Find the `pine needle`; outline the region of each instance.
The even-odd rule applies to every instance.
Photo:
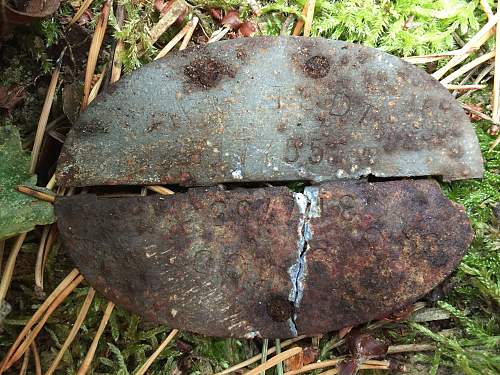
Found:
[[[54,373],[63,357],[65,353],[75,338],[78,332],[86,317],[95,295],[95,291],[91,286],[84,301],[73,326],[56,357],[47,371],[44,375],[50,375]]]
[[[181,39],[186,35],[189,30],[190,26],[190,23],[188,23],[167,43],[157,55],[154,59],[155,60],[159,59],[163,57],[170,52]]]
[[[358,367],[358,370],[388,370],[390,369],[389,364],[389,362],[385,361],[379,361],[381,362],[385,362],[386,364],[382,366],[383,365],[375,365],[363,364]],[[332,375],[339,374],[339,370],[337,369],[333,369],[326,371],[319,374],[320,375]]]
[[[93,0],[84,0],[76,14],[73,17],[69,23],[68,26],[71,26],[78,21],[78,20],[89,7],[91,4]]]
[[[31,196],[40,200],[52,203],[54,203],[55,199],[55,195],[50,194],[36,190],[30,187],[22,185],[20,185],[16,187],[17,191],[26,195]]]
[[[151,44],[154,44],[160,37],[177,19],[179,17],[188,11],[188,6],[184,0],[175,0],[170,6],[168,10],[152,28],[149,33],[150,39]]]
[[[231,373],[246,367],[262,359],[262,354],[258,354],[252,357],[221,372],[214,374],[217,375],[223,375]],[[281,348],[286,347],[307,337],[303,335],[281,342]],[[267,351],[267,355],[275,353],[277,347],[272,347]]]
[[[78,285],[83,279],[83,276],[79,275],[57,296],[47,310],[42,318],[35,327],[27,336],[23,343],[18,347],[10,359],[8,360],[6,369],[14,364],[29,348],[31,344],[35,339],[51,315],[55,310],[65,299]]]
[[[114,307],[114,305],[112,302],[108,302],[103,316],[95,336],[80,368],[78,371],[77,375],[82,375],[86,374],[90,366],[96,351],[99,340],[102,335],[110,317]]]
[[[100,50],[106,31],[111,5],[111,0],[106,0],[103,5],[101,13],[95,28],[95,30],[90,47],[87,62],[84,85],[84,96],[81,105],[81,110],[83,110],[88,106],[92,81]]]
[[[27,233],[26,232],[19,235],[18,236],[11,250],[3,271],[2,277],[0,285],[0,305],[4,304],[4,300],[11,283],[14,268],[17,257],[24,241]]]
[[[475,50],[479,49],[494,33],[494,28],[500,16],[500,14],[498,13],[489,21],[466,43],[462,49],[467,52],[464,54],[455,56],[444,66],[437,71],[432,74],[435,79],[439,80],[451,69],[463,61]]]
[[[500,58],[495,57],[494,70],[494,80],[492,97],[493,101],[492,108],[492,118],[496,121],[500,121],[499,103],[500,105]],[[495,50],[500,52],[500,27],[496,27],[496,33]],[[500,0],[497,4],[497,10],[500,5]]]
[[[301,17],[298,19],[296,24],[293,30],[292,35],[295,36],[299,36],[302,31],[303,28],[305,23],[305,17],[307,16],[307,12],[308,8],[309,0],[306,0],[304,7],[301,13]]]
[[[31,350],[33,354],[35,366],[35,374],[38,375],[42,375],[41,361],[40,358],[35,341],[33,341],[30,346]]]
[[[171,190],[162,186],[153,185],[151,186],[146,186],[147,189],[155,192],[162,195],[171,195],[175,193]]]
[[[166,338],[160,345],[156,350],[148,359],[138,370],[135,374],[136,375],[144,375],[151,365],[166,347],[172,340],[178,332],[179,331],[175,329],[170,332],[170,333]]]
[[[188,25],[188,29],[179,48],[179,50],[183,50],[187,48],[188,44],[192,37],[193,33],[197,26],[199,21],[199,18],[195,16],[187,25]]]
[[[49,307],[52,303],[62,291],[64,291],[79,274],[79,272],[77,269],[73,269],[60,283],[47,298],[38,309],[35,313],[26,324],[9,350],[7,354],[2,362],[0,366],[0,374],[4,371],[8,360],[16,350],[23,339],[29,332],[33,326]]]
[[[278,354],[277,354],[266,362],[247,372],[245,375],[257,375],[261,372],[273,367],[282,362],[286,359],[298,354],[302,352],[302,347],[295,347]]]
[[[305,37],[309,37],[310,35],[314,15],[316,0],[308,0],[307,5],[307,10],[306,17],[304,25],[304,31],[303,36]]]
[[[46,225],[43,229],[41,238],[37,253],[34,276],[35,280],[35,285],[39,290],[43,291],[43,266],[44,254],[49,233],[51,229],[51,225]]]
[[[482,55],[481,56],[462,66],[454,72],[439,82],[443,84],[450,83],[462,75],[492,58],[495,57],[495,50]]]

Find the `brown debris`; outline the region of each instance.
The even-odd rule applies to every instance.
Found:
[[[10,87],[0,86],[0,108],[8,112],[12,110],[24,99],[25,95],[25,88],[21,86],[17,85],[11,85]]]

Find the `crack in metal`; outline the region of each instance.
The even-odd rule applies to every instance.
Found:
[[[318,193],[319,189],[315,187],[306,187],[303,193],[294,193],[294,198],[296,203],[299,208],[300,218],[297,230],[298,232],[298,238],[297,242],[298,254],[297,261],[289,268],[288,272],[291,278],[292,284],[292,288],[290,292],[289,299],[293,306],[293,311],[292,316],[288,321],[292,335],[297,337],[296,315],[295,311],[299,307],[303,294],[306,275],[307,270],[306,255],[310,247],[308,242],[312,239],[313,233],[310,224],[310,219],[321,215],[318,197]]]

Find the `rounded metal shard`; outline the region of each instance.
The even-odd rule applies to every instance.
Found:
[[[106,93],[97,98],[82,115],[69,134],[60,158],[57,174],[59,184],[67,186],[151,184],[180,184],[186,186],[206,186],[230,182],[307,180],[316,182],[372,175],[382,177],[421,176],[442,176],[446,180],[482,177],[482,158],[474,130],[459,104],[440,83],[422,70],[386,53],[363,46],[317,38],[283,37],[260,37],[231,40],[185,50],[154,62],[124,77]]]
[[[228,190],[197,188],[171,196],[103,197],[87,194],[57,198],[55,205],[59,228],[65,247],[88,282],[113,302],[150,320],[168,324],[173,327],[212,336],[229,337],[292,337],[300,334],[315,335],[384,316],[416,300],[442,281],[458,263],[472,239],[472,232],[463,208],[443,196],[437,183],[431,180],[402,180],[372,183],[350,181],[329,183],[305,189],[304,193],[294,193],[284,187]]]

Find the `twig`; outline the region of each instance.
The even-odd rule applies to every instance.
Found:
[[[478,84],[482,82],[482,81],[486,76],[488,74],[493,70],[494,66],[494,64],[490,64],[490,65],[484,67],[475,79],[473,83],[474,84]],[[472,92],[467,92],[460,97],[463,98],[468,97],[471,93]],[[488,78],[488,79],[489,80],[491,77]]]
[[[33,341],[30,346],[31,350],[33,354],[35,366],[35,374],[38,375],[42,375],[41,361],[40,358],[39,353],[37,349],[35,341]]]
[[[2,305],[8,290],[11,282],[16,260],[19,252],[25,239],[27,233],[26,232],[19,235],[18,236],[11,250],[3,272],[1,281],[0,286],[0,306]]]
[[[188,29],[185,35],[180,47],[179,46],[179,50],[183,50],[187,48],[188,44],[192,37],[193,33],[196,28],[197,24],[198,26],[199,18],[195,16],[194,16],[192,20],[188,22]]]
[[[167,11],[153,27],[149,32],[150,40],[151,44],[154,44],[165,31],[181,16],[188,10],[188,6],[184,0],[175,0],[170,6]]]
[[[163,195],[171,195],[175,193],[171,190],[162,186],[159,186],[154,185],[150,186],[146,186],[147,189]]]
[[[481,55],[481,56],[464,65],[448,76],[440,81],[443,84],[451,83],[454,80],[459,77],[463,74],[469,71],[477,66],[494,57],[495,57],[495,51],[494,51]]]
[[[278,354],[277,354],[266,362],[247,372],[245,375],[257,375],[262,372],[279,364],[286,359],[298,354],[302,352],[302,347],[295,347]]]
[[[45,99],[40,117],[38,123],[33,147],[31,157],[30,169],[30,173],[33,174],[36,168],[41,147],[53,101],[57,85],[61,67],[62,61],[66,48],[64,48],[59,57],[55,68],[52,74],[51,80],[48,87]]]
[[[80,368],[78,371],[77,375],[82,375],[86,374],[90,366],[96,351],[99,340],[102,335],[113,310],[114,306],[113,302],[108,302],[103,316],[95,336]]]
[[[95,28],[95,31],[91,43],[88,56],[84,84],[84,96],[81,105],[81,110],[84,110],[88,106],[92,80],[97,62],[99,53],[106,31],[112,0],[106,0],[103,5],[101,13]]]
[[[47,298],[33,315],[30,319],[26,324],[10,348],[7,354],[4,359],[0,365],[0,374],[4,371],[8,360],[16,350],[23,339],[29,332],[33,326],[44,313],[61,292],[78,276],[79,272],[77,269],[73,269],[60,283]]]
[[[44,375],[50,375],[54,373],[63,357],[65,353],[75,338],[78,332],[86,317],[95,295],[95,291],[91,286],[84,301],[73,326],[56,357],[47,371]]]
[[[47,310],[42,318],[31,332],[27,336],[25,340],[21,343],[12,356],[8,361],[6,368],[8,368],[14,364],[29,348],[31,344],[35,339],[53,312],[78,285],[83,279],[83,276],[79,275],[57,296]]]
[[[26,195],[31,196],[40,200],[52,203],[55,201],[55,195],[50,194],[36,190],[30,187],[24,185],[20,185],[16,187],[17,191]]]
[[[467,52],[462,55],[455,56],[444,66],[437,71],[432,74],[434,78],[439,80],[451,69],[466,59],[470,54],[474,50],[476,50],[482,46],[494,33],[493,29],[495,26],[500,16],[498,12],[494,17],[483,26],[479,32],[472,37],[464,46],[462,49]]]
[[[300,18],[298,19],[296,24],[293,30],[292,35],[295,36],[299,36],[304,26],[305,20],[306,15],[307,17],[307,12],[309,4],[309,0],[306,0],[303,10],[302,10]]]
[[[170,333],[155,351],[148,359],[138,370],[135,374],[136,375],[144,375],[151,365],[166,347],[172,340],[178,332],[179,331],[175,329],[170,332]]]
[[[303,36],[308,37],[310,36],[314,14],[316,0],[308,0],[307,7],[306,19],[305,19]]]
[[[262,358],[262,354],[258,354],[250,358],[223,371],[214,375],[222,375],[229,374],[238,370],[246,367],[258,361]],[[292,344],[305,338],[307,336],[298,336],[298,337],[281,342],[281,348],[287,347]],[[273,354],[277,348],[273,347],[267,351],[267,355]]]
[[[494,16],[494,14],[492,10],[487,1],[488,0],[480,0],[481,8],[482,6],[483,10],[486,14],[488,18],[488,20],[491,20]]]
[[[88,8],[92,2],[94,0],[84,0],[76,14],[75,14],[71,20],[68,25],[69,27],[71,26],[78,21],[78,20]]]

